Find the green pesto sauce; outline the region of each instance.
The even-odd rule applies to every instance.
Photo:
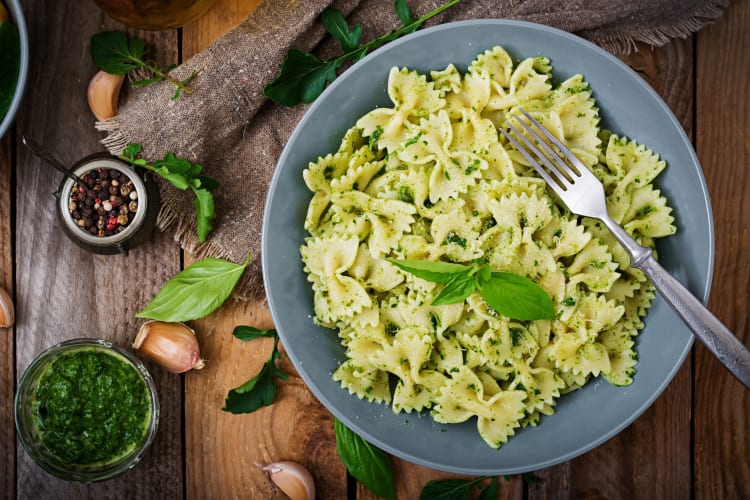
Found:
[[[116,462],[140,446],[148,431],[151,419],[151,404],[149,390],[141,374],[123,358],[116,354],[98,348],[81,348],[61,355],[52,362],[41,377],[34,394],[33,413],[41,439],[46,448],[66,465],[101,466]]]

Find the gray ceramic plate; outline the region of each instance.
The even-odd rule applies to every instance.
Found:
[[[290,359],[315,396],[338,418],[372,444],[409,461],[444,471],[469,474],[512,474],[543,468],[573,458],[602,443],[626,427],[653,403],[676,373],[693,344],[690,332],[660,298],[655,301],[636,344],[640,355],[634,384],[619,389],[597,378],[582,390],[561,397],[554,416],[544,417],[538,427],[522,429],[498,450],[489,448],[478,435],[474,419],[459,425],[436,425],[428,414],[394,414],[388,406],[363,402],[342,389],[330,376],[345,356],[335,331],[313,325],[312,293],[303,271],[298,249],[306,235],[302,224],[311,195],[302,179],[302,170],[319,156],[336,150],[344,132],[362,115],[377,106],[387,106],[386,79],[391,66],[405,66],[424,72],[454,63],[462,73],[477,54],[499,44],[517,59],[542,55],[550,57],[557,81],[581,72],[594,91],[605,127],[639,141],[659,152],[669,165],[657,182],[673,208],[679,233],[658,244],[663,265],[703,300],[707,300],[713,265],[713,224],[706,185],[693,148],[673,114],[648,84],[615,57],[576,36],[540,25],[502,20],[476,20],[442,25],[419,32],[385,46],[350,68],[316,100],[297,126],[281,156],[269,191],[264,220],[262,255],[265,284],[273,318]]]

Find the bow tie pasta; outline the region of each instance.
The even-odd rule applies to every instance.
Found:
[[[600,375],[614,385],[630,385],[636,366],[634,341],[655,293],[642,272],[630,267],[626,253],[599,222],[569,213],[550,193],[528,163],[496,132],[521,107],[539,119],[589,167],[604,184],[610,215],[642,244],[653,248],[655,239],[675,233],[667,201],[651,183],[666,165],[655,153],[628,139],[601,129],[596,104],[581,74],[556,84],[552,80],[550,62],[544,57],[529,58],[515,65],[503,48],[496,47],[477,56],[463,75],[452,65],[426,76],[404,68],[393,68],[388,77],[388,91],[393,107],[376,109],[361,117],[344,137],[338,150],[309,164],[302,177],[313,194],[304,224],[310,235],[301,247],[301,256],[313,290],[315,322],[337,330],[348,356],[332,376],[353,394],[368,401],[390,404],[395,412],[430,411],[436,422],[456,423],[475,418],[480,436],[492,447],[501,447],[519,427],[538,424],[542,415],[552,415],[558,398]],[[477,290],[461,303],[430,306],[443,286],[401,271],[386,258],[453,262],[467,265],[481,258],[495,271],[515,273],[532,279],[552,298],[558,317],[554,320],[517,321],[503,316],[488,306]]]

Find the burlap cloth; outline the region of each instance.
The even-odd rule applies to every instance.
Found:
[[[205,244],[199,244],[195,232],[195,219],[191,193],[161,185],[163,203],[158,227],[171,231],[186,251],[196,257],[213,256],[243,263],[248,250],[254,255],[251,267],[236,290],[236,297],[256,301],[263,298],[260,252],[262,218],[267,189],[278,158],[296,124],[306,110],[304,104],[288,110],[264,98],[261,89],[276,76],[288,48],[315,52],[320,58],[339,52],[338,43],[327,35],[317,16],[329,5],[342,10],[351,24],[363,24],[362,43],[401,26],[390,0],[266,0],[249,18],[174,71],[179,79],[198,69],[199,75],[190,85],[194,92],[175,101],[169,100],[174,88],[165,82],[130,91],[117,116],[96,126],[107,133],[102,142],[115,155],[129,142],[142,143],[145,157],[155,159],[170,151],[204,165],[206,174],[220,181],[222,186],[215,191],[217,217],[214,230]],[[730,0],[464,0],[428,22],[428,26],[458,20],[484,18],[508,18],[542,23],[576,33],[614,52],[628,52],[639,41],[661,46],[674,37],[685,37],[722,13]],[[408,0],[414,18],[442,4],[438,0]]]

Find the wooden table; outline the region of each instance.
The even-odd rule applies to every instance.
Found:
[[[281,498],[258,465],[282,459],[304,463],[315,476],[319,498],[374,498],[348,477],[335,449],[332,416],[317,402],[297,375],[282,384],[276,403],[251,415],[233,415],[220,411],[227,391],[255,373],[268,356],[271,341],[241,342],[230,336],[235,324],[272,325],[263,304],[229,303],[206,319],[195,322],[208,367],[179,377],[153,367],[162,408],[159,436],[141,464],[115,480],[89,486],[60,481],[44,473],[28,459],[14,435],[13,399],[16,383],[36,353],[62,340],[83,336],[102,337],[128,347],[141,323],[133,315],[147,304],[163,283],[190,262],[167,234],[157,234],[151,242],[122,257],[95,256],[79,249],[64,237],[55,222],[52,195],[61,179],[20,145],[21,133],[32,135],[68,164],[89,153],[103,150],[84,96],[94,69],[88,53],[88,38],[97,31],[119,27],[87,1],[25,0],[24,4],[32,47],[30,76],[24,102],[13,132],[0,141],[0,284],[13,293],[17,310],[16,327],[0,333],[0,496],[11,498]],[[750,392],[734,379],[698,344],[672,383],[654,405],[625,431],[596,449],[574,460],[534,473],[535,483],[512,476],[501,484],[501,498],[750,499]],[[693,140],[710,188],[716,231],[716,261],[710,307],[745,343],[750,346],[750,231],[750,167],[750,0],[733,1],[725,15],[696,36],[655,49],[644,46],[624,60],[644,76],[665,99]],[[181,30],[139,34],[156,47],[155,58],[164,63],[185,60],[246,16],[260,0],[219,0],[211,12]],[[449,475],[393,459],[400,498],[416,498],[426,481]],[[286,359],[283,370],[294,372]]]

